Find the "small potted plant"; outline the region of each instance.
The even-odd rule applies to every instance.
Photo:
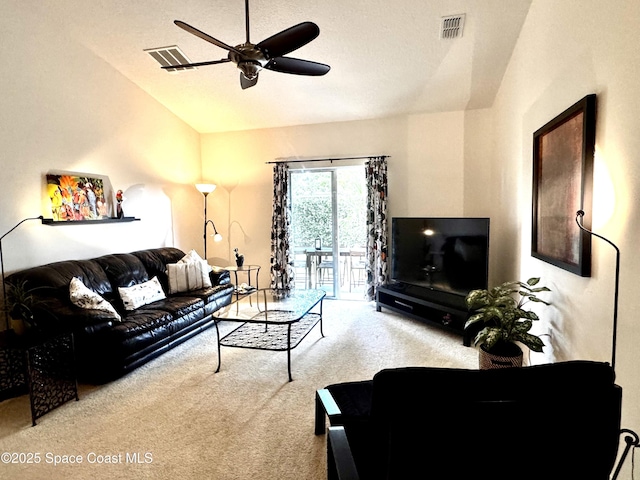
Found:
[[[26,281],[18,283],[5,283],[6,293],[6,302],[5,309],[11,319],[11,326],[15,333],[20,335],[30,328],[37,328],[34,312],[34,308],[38,302],[35,298],[31,290],[26,289]]]
[[[534,321],[539,320],[537,314],[522,308],[529,302],[541,303],[545,305],[551,304],[537,297],[539,293],[552,291],[546,287],[538,287],[540,278],[529,278],[526,282],[516,281],[506,282],[489,290],[473,290],[466,296],[466,305],[472,314],[465,324],[465,330],[481,321],[485,326],[479,332],[475,338],[475,344],[480,346],[480,365],[481,369],[522,365],[522,349],[514,342],[519,342],[536,352],[542,352],[544,344],[538,336],[529,333]]]
[[[38,334],[42,333],[48,322],[56,320],[56,316],[50,311],[47,308],[46,302],[37,292],[44,290],[55,292],[55,288],[50,286],[44,286],[29,288],[26,280],[14,283],[10,282],[5,283],[6,302],[3,307],[4,312],[11,318],[11,328],[16,334],[33,333]],[[42,320],[47,321],[42,324]]]
[[[244,255],[239,253],[238,248],[236,248],[234,249],[236,262],[238,268],[242,267],[244,263]]]

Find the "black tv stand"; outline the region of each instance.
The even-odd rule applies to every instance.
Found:
[[[445,329],[462,335],[464,346],[470,346],[475,332],[465,331],[464,326],[469,315],[464,301],[464,297],[401,283],[395,283],[378,287],[376,291],[376,311],[380,312],[383,307],[390,310],[427,323],[437,325]]]

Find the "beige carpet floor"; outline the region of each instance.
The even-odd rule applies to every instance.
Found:
[[[287,382],[286,352],[269,352],[222,347],[222,370],[216,374],[216,329],[209,330],[119,380],[100,386],[80,385],[80,402],[69,402],[41,418],[36,427],[31,427],[28,395],[0,402],[0,478],[23,479],[270,479],[326,479],[325,436],[313,436],[314,391],[330,383],[370,378],[382,368],[416,365],[448,367],[477,368],[477,351],[462,345],[461,337],[388,312],[376,313],[374,303],[324,300],[324,339],[316,327],[292,353],[293,382]],[[7,464],[5,452],[23,454],[12,459],[31,463]],[[56,463],[73,460],[79,463]]]

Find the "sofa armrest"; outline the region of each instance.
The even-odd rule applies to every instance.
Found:
[[[362,380],[332,384],[316,392],[316,421],[315,434],[323,434],[325,428],[323,410],[328,417],[331,425],[345,425],[350,430],[349,425],[363,425],[368,424],[371,417],[371,408],[373,392],[373,380]]]
[[[213,286],[230,284],[231,283],[229,271],[217,266],[213,266],[210,274],[210,278]]]
[[[327,476],[328,480],[359,480],[359,477],[353,456],[348,441],[344,427],[339,426],[329,428],[327,443]]]
[[[333,420],[339,418],[342,413],[338,405],[328,389],[320,389],[316,391],[315,410],[315,435],[321,435],[325,433],[325,415],[330,418],[330,423],[333,424]]]

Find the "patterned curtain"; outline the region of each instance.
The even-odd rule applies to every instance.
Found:
[[[271,238],[271,253],[270,266],[271,288],[279,290],[284,294],[288,294],[293,287],[292,280],[292,276],[293,270],[290,264],[290,222],[291,217],[288,202],[288,166],[284,163],[275,163],[274,168],[273,181],[274,185],[273,196],[273,208]]]
[[[387,164],[386,157],[372,157],[365,163],[367,187],[368,191],[367,200],[367,285],[366,296],[368,300],[374,300],[376,287],[387,282],[387,254],[388,240],[387,217]]]

